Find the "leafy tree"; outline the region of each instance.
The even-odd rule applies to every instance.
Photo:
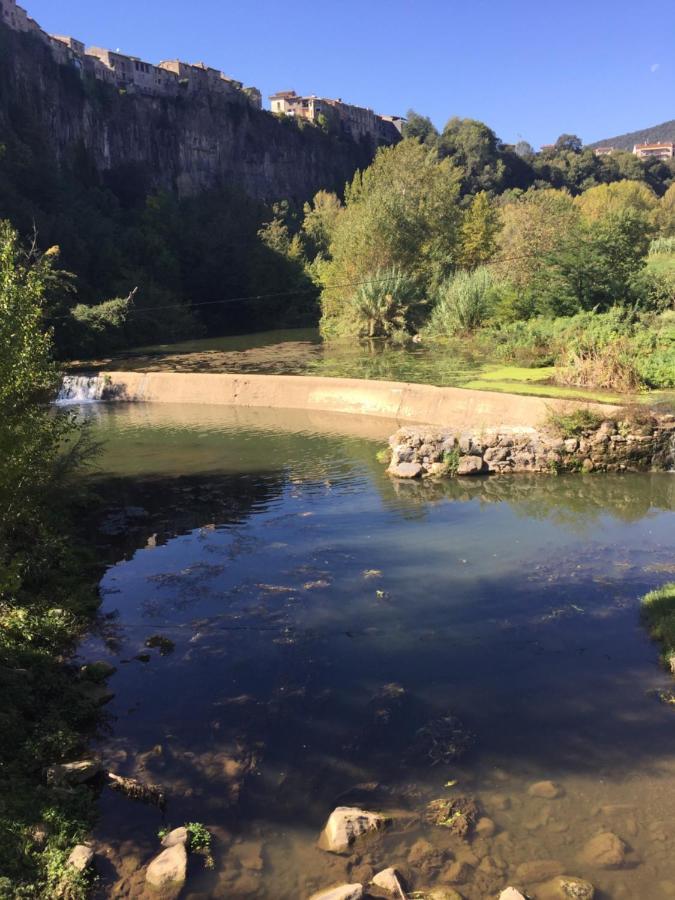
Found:
[[[528,142],[524,140],[520,140],[515,145],[514,150],[517,155],[522,158],[530,159],[535,156],[535,151],[532,145]]]
[[[581,215],[568,191],[547,189],[539,190],[532,189],[501,205],[500,214],[502,228],[499,234],[499,261],[495,263],[496,270],[520,289],[527,288],[544,264],[544,257],[559,247],[567,234],[576,227]]]
[[[464,171],[464,192],[472,193],[482,190],[497,190],[503,183],[505,166],[498,151],[498,140],[494,132],[483,123],[476,120],[453,117],[446,125],[438,141],[439,154],[441,158],[449,157]]]
[[[560,244],[547,255],[531,286],[532,293],[537,297],[540,312],[555,315],[570,315],[582,310],[605,311],[613,306],[630,304],[640,299],[637,293],[637,277],[644,266],[649,244],[649,231],[645,229],[644,217],[635,209],[626,209],[612,212],[593,222],[583,222],[566,232]]]
[[[344,211],[338,216],[329,250],[331,259],[321,270],[322,292],[322,329],[331,332],[347,312],[347,301],[354,287],[371,277],[373,272],[399,266],[423,287],[439,282],[453,269],[457,257],[461,211],[458,204],[459,190],[459,175],[449,159],[439,161],[436,152],[415,140],[405,139],[395,146],[379,150],[372,165],[363,172],[358,172],[346,190]]]
[[[655,218],[660,234],[664,237],[675,237],[675,182],[668,189],[661,199],[656,212]]]
[[[564,133],[559,136],[554,145],[556,151],[570,151],[576,153],[580,153],[583,147],[583,142],[577,135]]]
[[[621,180],[613,183],[600,185],[590,188],[577,197],[576,202],[584,218],[588,221],[595,221],[609,214],[618,213],[629,209],[641,213],[644,217],[646,226],[647,220],[653,217],[658,205],[658,198],[646,184],[636,181]]]
[[[415,138],[421,142],[433,146],[437,143],[439,133],[429,117],[423,116],[411,109],[406,113],[406,121],[403,125],[402,132],[404,138]]]
[[[319,191],[314,197],[311,203],[305,203],[302,227],[309,256],[313,259],[317,257],[326,258],[329,253],[330,244],[339,217],[343,210],[343,206],[336,194],[325,191]]]
[[[460,243],[459,264],[467,268],[473,269],[482,264],[487,262],[493,257],[497,247],[497,237],[501,227],[501,223],[498,211],[491,202],[486,192],[482,191],[475,195],[464,214],[460,230]]]

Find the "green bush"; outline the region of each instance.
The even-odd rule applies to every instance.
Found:
[[[438,290],[436,301],[426,329],[432,334],[451,335],[475,331],[488,319],[496,284],[495,277],[486,266],[481,266],[472,271],[459,271],[442,283]]]
[[[340,322],[343,335],[349,333],[371,338],[391,337],[397,333],[407,331],[419,314],[422,303],[416,281],[394,266],[387,270],[378,270],[361,286],[348,302],[348,315]]]

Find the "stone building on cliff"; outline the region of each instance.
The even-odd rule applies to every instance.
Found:
[[[244,88],[242,83],[203,63],[190,64],[177,60],[165,61],[155,65],[136,57],[99,47],[86,48],[82,42],[69,36],[47,34],[40,27],[15,0],[0,0],[0,21],[15,31],[31,32],[49,46],[56,61],[73,67],[102,81],[117,86],[120,90],[167,96],[177,96],[181,94],[212,93],[229,96],[234,101],[249,103],[257,108],[262,107],[260,90],[253,87]]]
[[[377,142],[394,143],[399,139],[404,118],[392,116],[380,116],[371,109],[346,103],[340,98],[336,99],[320,97],[314,95],[300,96],[293,90],[278,92],[270,96],[271,112],[307,120],[316,124],[325,119],[328,123],[333,122],[344,132],[356,140],[368,138]]]

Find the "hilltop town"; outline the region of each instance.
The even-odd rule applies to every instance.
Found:
[[[97,46],[86,47],[83,42],[71,36],[47,33],[15,0],[0,0],[0,21],[15,31],[32,34],[50,48],[55,61],[117,88],[120,92],[170,97],[199,94],[215,94],[262,109],[262,95],[258,88],[249,86],[202,62],[189,63],[176,59],[164,60],[155,65],[140,58]],[[272,113],[318,124],[329,123],[354,140],[366,138],[376,143],[394,143],[399,139],[403,118],[395,116],[379,116],[370,109],[327,98],[300,97],[292,90],[271,95]]]

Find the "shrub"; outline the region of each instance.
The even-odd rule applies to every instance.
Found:
[[[490,300],[496,285],[495,277],[486,266],[482,266],[472,271],[459,271],[440,285],[435,305],[428,324],[428,330],[432,333],[445,335],[472,332],[485,323],[490,311]]]
[[[349,315],[342,325],[343,333],[352,333],[371,338],[392,336],[397,332],[406,331],[414,319],[421,305],[419,292],[416,281],[396,267],[385,270],[377,270],[371,278],[362,285],[349,301]]]
[[[584,408],[566,412],[557,413],[553,410],[550,410],[547,417],[547,424],[552,430],[564,438],[576,437],[588,430],[597,429],[603,420],[602,416],[590,409]]]

